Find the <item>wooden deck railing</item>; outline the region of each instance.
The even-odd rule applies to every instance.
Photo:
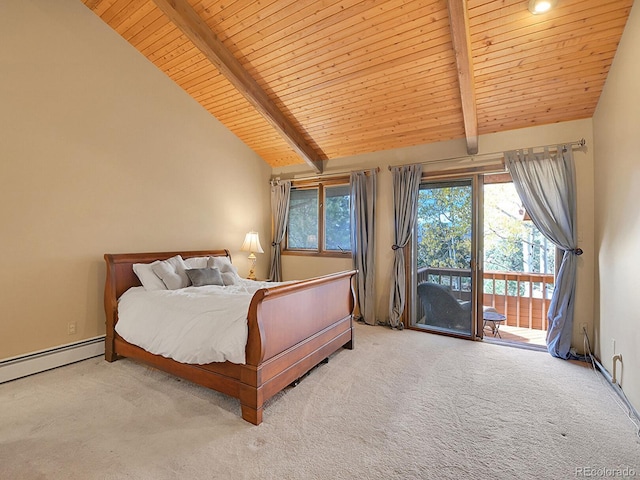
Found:
[[[541,330],[546,330],[548,325],[547,312],[554,285],[554,274],[546,274],[519,272],[502,272],[484,271],[483,305],[493,307],[507,316],[506,325]],[[467,269],[451,269],[422,267],[418,269],[417,278],[418,283],[427,281],[448,286],[455,297],[462,301],[471,300],[471,271]],[[423,315],[422,305],[417,301],[417,318],[420,319]]]

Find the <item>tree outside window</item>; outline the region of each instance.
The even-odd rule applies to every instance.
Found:
[[[290,198],[289,220],[287,230],[287,242],[285,252],[305,254],[330,254],[339,255],[350,254],[351,250],[350,219],[350,185],[325,185],[321,183],[317,186],[300,188],[292,188]]]

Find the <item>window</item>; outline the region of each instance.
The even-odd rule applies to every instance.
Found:
[[[287,230],[288,234],[287,249],[293,249],[318,250],[318,234],[319,188],[301,189],[292,189],[290,195],[290,201],[288,225]]]
[[[350,216],[350,186],[345,184],[335,185],[327,185],[320,183],[313,186],[292,187],[290,197],[289,217],[287,231],[286,252],[299,254],[346,255],[351,255]]]
[[[350,217],[350,188],[347,184],[342,186],[325,187],[325,194],[324,222],[325,230],[324,235],[325,241],[325,250],[330,251],[351,252]]]

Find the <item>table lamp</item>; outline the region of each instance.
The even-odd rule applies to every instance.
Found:
[[[248,279],[252,280],[256,280],[254,269],[256,264],[256,258],[255,253],[264,253],[264,252],[260,244],[258,232],[252,231],[246,234],[244,241],[241,247],[241,251],[247,251],[251,254],[247,257],[251,262],[251,268],[249,272]]]

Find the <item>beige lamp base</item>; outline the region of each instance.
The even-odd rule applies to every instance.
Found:
[[[251,261],[251,266],[247,279],[252,280],[256,280],[255,272],[254,271],[256,263],[256,257],[254,253],[252,252],[248,257]]]

